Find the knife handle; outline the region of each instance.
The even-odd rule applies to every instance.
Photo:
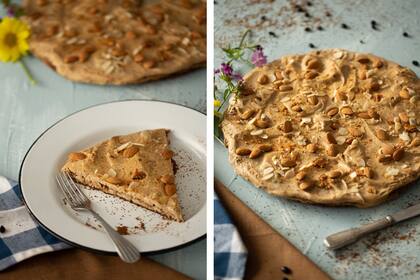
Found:
[[[378,220],[368,224],[366,224],[356,228],[353,228],[343,231],[330,235],[324,240],[324,244],[330,249],[337,249],[353,243],[365,235],[379,230],[389,226],[395,222],[391,216],[386,216],[385,218]]]

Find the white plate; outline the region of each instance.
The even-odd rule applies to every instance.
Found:
[[[174,158],[179,168],[176,177],[176,181],[182,209],[186,221],[182,223],[168,221],[157,214],[122,200],[94,190],[86,190],[85,193],[91,198],[93,207],[102,217],[115,227],[119,225],[127,226],[130,234],[126,236],[141,252],[149,252],[167,249],[182,245],[206,234],[206,122],[205,115],[188,108],[168,103],[152,101],[131,100],[105,104],[89,108],[68,116],[45,131],[35,142],[29,150],[22,163],[19,179],[24,200],[31,213],[46,229],[64,241],[87,248],[104,252],[115,252],[112,244],[96,221],[88,214],[74,212],[67,205],[54,180],[56,172],[64,163],[69,152],[80,150],[115,135],[125,134],[147,129],[166,128],[171,130],[170,136],[171,146],[176,154]]]

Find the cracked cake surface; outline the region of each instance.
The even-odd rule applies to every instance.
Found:
[[[173,153],[169,146],[168,134],[170,130],[162,129],[150,130],[120,136],[115,136],[108,140],[81,151],[70,153],[62,171],[69,173],[75,180],[86,186],[91,187],[124,199],[176,221],[182,223],[183,219],[177,193],[174,170]]]
[[[306,202],[333,205],[352,205],[360,207],[369,207],[383,202],[396,190],[419,178],[420,160],[419,107],[420,81],[414,72],[393,62],[371,54],[353,52],[341,49],[328,49],[302,54],[285,56],[262,67],[255,68],[245,76],[241,96],[232,97],[221,126],[229,153],[229,159],[236,172],[256,186],[272,194]]]

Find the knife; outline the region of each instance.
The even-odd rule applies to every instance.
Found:
[[[420,203],[419,203],[399,211],[391,215],[386,216],[386,217],[372,222],[359,227],[346,230],[330,235],[324,239],[324,243],[327,248],[332,249],[337,249],[348,245],[355,242],[364,236],[368,234],[382,229],[400,222],[414,217],[420,215]]]

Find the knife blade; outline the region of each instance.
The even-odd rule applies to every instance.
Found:
[[[420,202],[416,204],[414,204],[414,205],[399,211],[391,215],[390,215],[394,221],[396,223],[412,218],[416,216],[420,215]]]

